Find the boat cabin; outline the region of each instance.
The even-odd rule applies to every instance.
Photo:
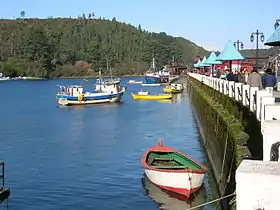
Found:
[[[116,93],[121,91],[120,82],[120,80],[106,80],[102,81],[101,79],[97,79],[97,83],[96,86],[95,91],[99,92],[103,92]]]
[[[73,85],[69,86],[60,86],[60,92],[61,92],[67,95],[72,96],[76,96],[80,94],[83,94],[84,91],[82,86],[76,85]]]

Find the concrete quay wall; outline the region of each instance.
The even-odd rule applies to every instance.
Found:
[[[220,190],[224,196],[236,190],[236,204],[232,208],[239,210],[255,209],[270,210],[279,210],[278,191],[280,184],[280,165],[278,162],[279,158],[280,134],[280,107],[272,91],[260,90],[256,87],[219,79],[197,74],[191,73],[188,76],[188,89],[197,119],[202,128],[202,134],[204,137],[204,144],[213,167],[214,172],[219,185]]]

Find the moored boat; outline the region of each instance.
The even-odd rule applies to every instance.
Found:
[[[142,84],[142,81],[129,80],[128,83],[131,84]]]
[[[204,178],[205,173],[207,172],[207,168],[203,165],[193,160],[186,155],[176,150],[163,145],[160,139],[157,145],[145,151],[141,159],[142,166],[144,167],[145,173],[151,182],[155,184],[159,187],[166,190],[172,191],[185,196],[188,197],[195,192],[200,189],[203,184]]]
[[[151,95],[147,92],[138,92],[138,94],[131,93],[132,96],[134,100],[161,100],[172,99],[173,96],[170,94],[163,94],[155,95]]]
[[[172,83],[172,84],[167,86],[164,88],[163,89],[164,92],[167,93],[177,94],[178,93],[182,93],[184,89],[183,85],[180,83]]]
[[[156,84],[140,84],[143,86],[158,86],[162,85],[158,83]]]
[[[108,103],[113,103],[120,102],[125,91],[125,87],[121,88],[120,86],[120,82],[118,81],[107,81],[103,82],[101,77],[96,85],[97,86],[96,91],[84,91],[84,87],[80,85],[60,86],[60,92],[57,93],[57,100],[59,105],[67,106],[78,105],[87,105],[91,104]]]

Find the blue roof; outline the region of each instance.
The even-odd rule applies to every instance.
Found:
[[[206,61],[206,57],[204,55],[204,57],[199,66],[199,67],[203,67],[210,66],[210,65],[205,63]]]
[[[216,64],[219,65],[217,64],[222,64],[222,62],[217,60],[216,61],[217,57],[214,51],[212,51],[210,55],[207,59],[205,63],[208,64],[214,65]]]
[[[279,26],[269,38],[266,42],[265,45],[272,46],[280,46],[280,28]]]
[[[222,52],[218,55],[217,60],[221,61],[238,60],[243,60],[245,59],[240,53],[234,46],[233,42],[230,40],[225,46],[225,47]]]

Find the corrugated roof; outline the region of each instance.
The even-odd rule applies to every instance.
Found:
[[[265,45],[272,46],[280,46],[280,28],[279,26],[269,38],[266,42]]]

